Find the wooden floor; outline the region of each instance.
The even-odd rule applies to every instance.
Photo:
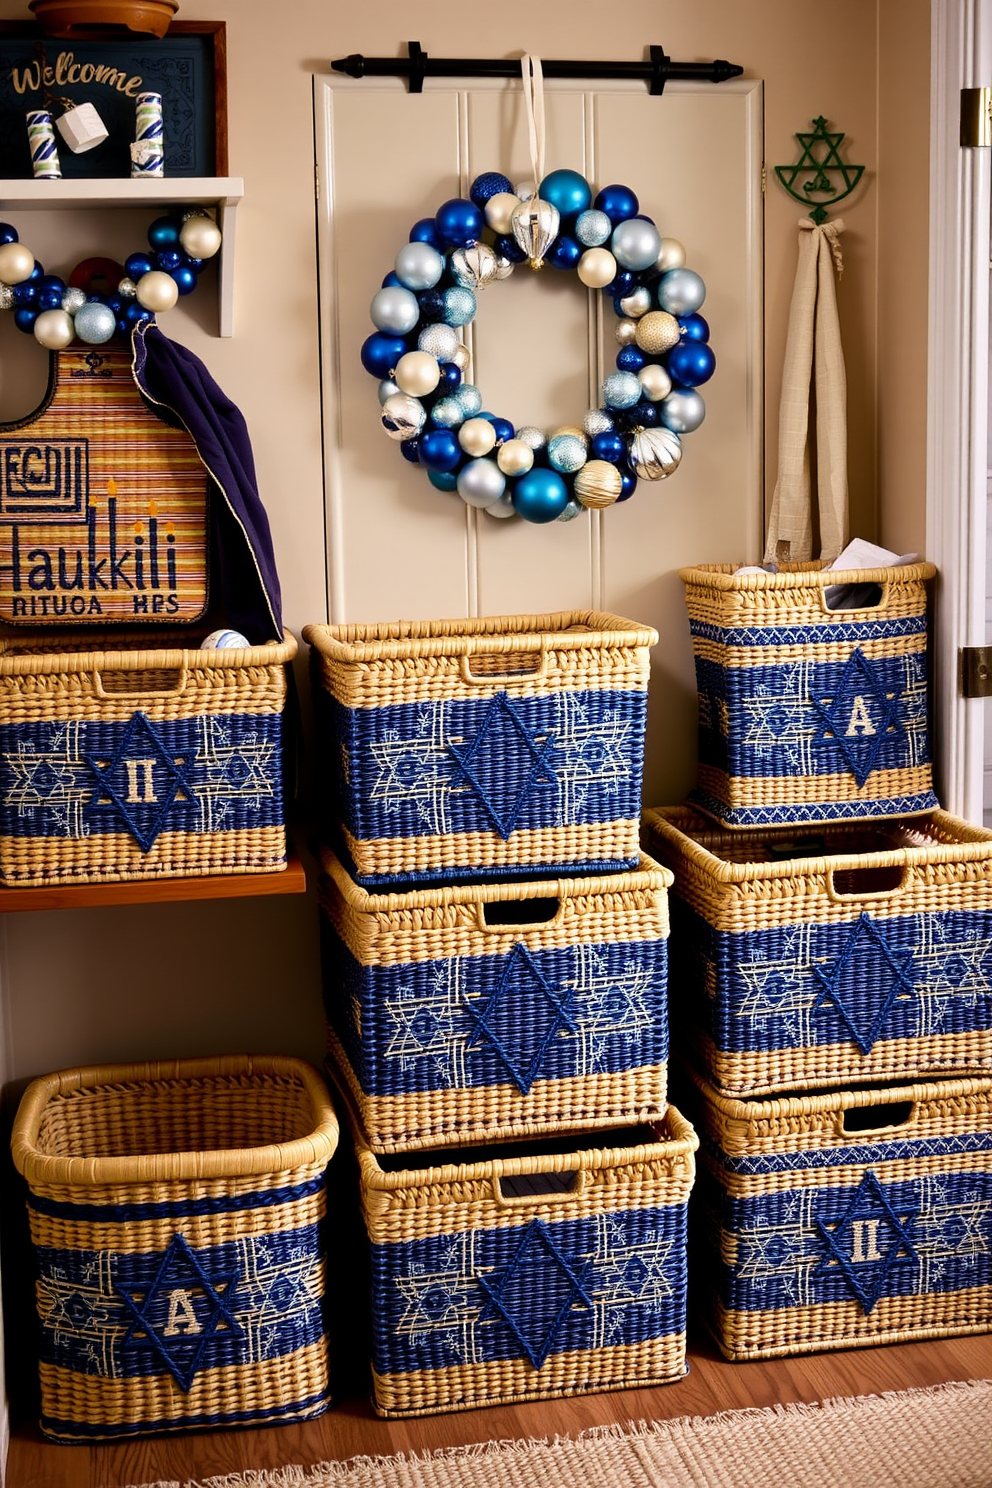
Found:
[[[737,1365],[725,1362],[704,1335],[697,1336],[690,1344],[691,1374],[680,1383],[655,1390],[639,1390],[391,1422],[375,1418],[364,1394],[349,1394],[319,1420],[300,1426],[148,1440],[115,1446],[59,1447],[46,1444],[31,1424],[14,1426],[8,1463],[7,1488],[116,1488],[165,1480],[182,1482],[235,1472],[371,1454],[424,1450],[491,1439],[577,1432],[594,1425],[687,1415],[709,1415],[729,1409],[928,1386],[951,1380],[992,1377],[992,1336],[982,1335]]]

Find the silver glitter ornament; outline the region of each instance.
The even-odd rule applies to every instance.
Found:
[[[651,292],[644,286],[640,286],[629,295],[624,297],[620,301],[620,307],[623,315],[636,320],[647,313],[652,308],[652,299]]]
[[[578,502],[570,499],[562,511],[554,520],[564,523],[570,522],[582,514],[585,508]]]
[[[614,426],[613,418],[602,409],[590,409],[584,416],[582,427],[587,438],[591,440],[598,434],[612,430]]]
[[[439,400],[433,406],[431,416],[434,423],[440,427],[454,428],[461,424],[466,416],[462,408],[453,396],[450,396]]]
[[[526,254],[533,270],[542,267],[544,259],[559,231],[560,215],[556,206],[536,196],[524,201],[514,210],[511,220],[512,234],[519,247]]]
[[[484,243],[478,242],[468,246],[457,248],[451,255],[449,262],[450,269],[457,284],[463,288],[474,291],[483,289],[497,277],[497,257],[492,248]]]
[[[459,343],[457,335],[453,328],[443,323],[433,323],[424,327],[418,336],[417,347],[433,356],[440,362],[449,362],[454,359]]]
[[[124,298],[132,298],[136,297],[137,287],[136,282],[128,276],[118,282],[117,293]],[[73,313],[66,301],[70,296],[79,295],[85,295],[83,290],[68,289],[63,297],[63,308]]]
[[[15,302],[13,286],[8,285],[4,283],[0,283],[0,310],[8,310],[13,308]]]
[[[574,234],[577,241],[584,247],[602,246],[610,239],[613,229],[613,223],[607,214],[597,209],[588,209],[578,215],[575,225]]]
[[[420,432],[426,419],[426,412],[422,404],[415,398],[401,392],[389,396],[382,405],[381,414],[381,424],[389,438],[397,442],[404,442],[417,436]]]
[[[678,467],[682,456],[681,444],[677,434],[664,427],[637,428],[631,439],[629,449],[630,462],[639,479],[658,480],[666,478]]]
[[[584,439],[572,433],[557,433],[548,442],[548,456],[549,464],[560,473],[569,474],[580,470],[587,460],[587,449]]]
[[[523,426],[516,431],[515,437],[530,447],[533,451],[537,452],[544,448],[547,441],[544,432],[535,426]]]
[[[455,351],[450,359],[463,373],[468,371],[471,363],[471,357],[468,348],[464,345],[460,343],[456,347]]]

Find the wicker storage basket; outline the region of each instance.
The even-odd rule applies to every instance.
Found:
[[[321,889],[325,1007],[331,1051],[345,1074],[371,1149],[384,1152],[560,1130],[564,1126],[609,1126],[662,1115],[666,1104],[668,1041],[666,994],[669,873],[645,857],[636,871],[597,877],[422,889],[403,894],[370,893],[353,882],[330,851],[324,853]]]
[[[26,1091],[17,1114],[11,1143],[15,1162],[27,1181],[30,1225],[37,1263],[37,1304],[41,1327],[41,1427],[47,1436],[66,1442],[306,1419],[329,1405],[328,1352],[322,1315],[325,1284],[321,1224],[325,1209],[324,1171],[337,1145],[338,1125],[322,1078],[298,1059],[241,1056],[73,1069],[36,1080]]]
[[[742,1360],[989,1331],[992,1326],[992,1252],[988,1240],[992,1211],[992,1079],[960,1079],[746,1102],[724,1097],[697,1075],[698,1101],[689,1104],[700,1133],[699,1178],[692,1202],[691,1230],[695,1285],[707,1299],[709,1322],[726,1357]]]
[[[695,1132],[671,1105],[659,1123],[605,1132],[564,1133],[555,1138],[486,1148],[466,1147],[429,1156],[375,1158],[355,1125],[362,1206],[370,1242],[374,1406],[382,1416],[440,1413],[495,1404],[668,1383],[685,1376],[686,1215],[694,1171]]]
[[[110,650],[95,649],[94,637],[65,638],[54,651],[51,637],[0,640],[0,881],[14,886],[277,871],[287,864],[282,746],[287,663],[296,654],[296,639],[238,650],[146,649],[147,641],[104,634]]]
[[[942,812],[866,828],[844,823],[803,837],[780,830],[758,834],[726,831],[687,807],[645,812],[645,841],[673,872],[670,1010],[674,1030],[695,1050],[696,1061],[725,1093],[746,1095],[955,1073],[992,1073],[992,833]]]
[[[328,829],[364,886],[414,881],[616,870],[637,866],[649,651],[658,633],[610,614],[577,612],[414,623],[306,627],[303,638],[310,643]]]
[[[693,801],[726,825],[739,828],[909,814],[935,809],[927,729],[927,599],[925,583],[936,571],[925,562],[875,570],[823,572],[819,563],[784,566],[777,574],[734,574],[734,565],[711,565],[682,569],[694,651],[699,701],[699,766]],[[860,585],[863,607],[829,610],[825,590],[835,585]]]

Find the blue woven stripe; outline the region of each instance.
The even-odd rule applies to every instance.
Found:
[[[992,1209],[992,1172],[940,1173],[901,1182],[882,1182],[877,1175],[843,1187],[792,1189],[740,1199],[723,1192],[703,1166],[697,1186],[700,1210],[718,1216],[720,1227],[734,1237],[733,1247],[721,1246],[722,1255],[734,1254],[733,1265],[720,1263],[720,1292],[725,1306],[736,1312],[850,1303],[856,1297],[867,1315],[879,1298],[921,1296],[970,1290],[992,1284],[992,1245],[988,1244]]]
[[[180,1240],[159,1253],[36,1247],[42,1361],[80,1373],[118,1379],[173,1372],[255,1364],[283,1357],[318,1342],[324,1334],[319,1266],[321,1250],[317,1224],[269,1235],[251,1236],[192,1251],[193,1264],[166,1261]],[[220,1311],[203,1277],[224,1305]]]
[[[790,626],[769,625],[764,621],[752,627],[722,626],[695,619],[690,621],[690,635],[732,647],[746,647],[809,646],[823,644],[862,645],[869,641],[924,635],[927,629],[926,613],[868,621],[838,621],[834,624]]]
[[[330,767],[338,773],[330,809],[359,841],[412,836],[499,832],[506,839],[515,831],[634,819],[639,815],[647,696],[643,691],[557,692],[531,698],[478,699],[348,710],[324,694],[316,712]]]
[[[0,727],[0,833],[13,836],[74,838],[129,831],[146,849],[160,832],[217,833],[278,825],[285,820],[281,752],[281,720],[278,714],[201,715],[185,719],[151,721],[139,712],[123,721],[28,722]]]
[[[684,1204],[543,1224],[547,1244],[536,1244],[527,1220],[515,1227],[435,1236],[427,1239],[372,1246],[374,1368],[385,1374],[436,1369],[532,1356],[635,1344],[685,1331],[686,1278],[685,1208]]]
[[[787,803],[783,805],[728,806],[725,801],[696,786],[690,792],[688,800],[723,824],[735,828],[771,826],[811,826],[845,820],[873,821],[888,817],[924,814],[938,808],[940,803],[932,790],[904,796],[866,796],[861,799],[842,801],[818,801],[814,803]]]
[[[829,1148],[767,1154],[729,1155],[701,1132],[700,1145],[729,1174],[747,1176],[855,1165],[867,1165],[937,1156],[956,1156],[962,1153],[992,1151],[992,1131],[964,1133],[950,1137],[932,1137],[917,1139],[894,1138],[889,1142],[852,1143],[841,1148]]]
[[[733,933],[718,930],[676,893],[672,899],[672,1017],[684,1023],[701,1021],[717,1049],[733,1053],[805,1048],[857,1041],[865,1053],[878,1041],[910,1038],[967,1036],[992,1029],[992,914],[972,910],[888,916],[877,910],[866,920],[793,923]],[[705,986],[716,986],[715,996],[703,995]]]
[[[320,1191],[326,1182],[323,1174],[303,1184],[279,1189],[267,1189],[251,1193],[155,1203],[116,1205],[93,1205],[57,1201],[29,1192],[27,1196],[28,1206],[39,1213],[52,1217],[84,1220],[89,1223],[101,1222],[126,1224],[144,1221],[241,1211],[290,1203]]]
[[[491,955],[376,966],[361,966],[323,916],[324,1011],[342,1039],[363,1091],[378,1096],[515,1083],[524,1093],[535,1080],[567,1079],[664,1063],[668,1055],[667,940],[594,944]]]
[[[249,1410],[231,1410],[217,1413],[196,1415],[186,1414],[170,1418],[153,1418],[116,1422],[111,1425],[72,1421],[42,1413],[40,1422],[42,1430],[47,1436],[71,1443],[78,1440],[109,1440],[155,1434],[231,1426],[245,1426],[270,1423],[288,1424],[316,1416],[328,1408],[332,1402],[331,1391],[327,1389],[309,1397],[268,1407]]]

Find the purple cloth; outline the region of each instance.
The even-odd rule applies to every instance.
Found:
[[[192,352],[164,336],[155,324],[146,322],[138,324],[132,338],[134,376],[139,389],[163,421],[186,429],[193,439],[201,459],[213,479],[210,504],[210,574],[211,608],[219,613],[224,624],[243,633],[253,645],[282,639],[281,597],[267,515],[258,493],[252,448],[244,417]]]

